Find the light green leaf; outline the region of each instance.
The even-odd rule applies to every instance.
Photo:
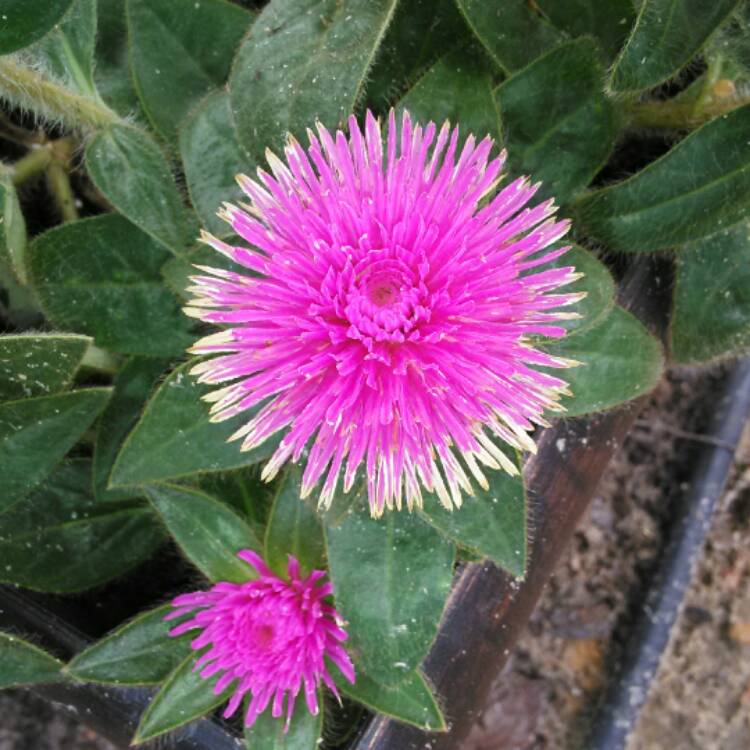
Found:
[[[605,163],[614,145],[617,129],[613,107],[602,93],[603,73],[596,44],[592,40],[584,38],[559,46],[501,84],[496,91],[512,171],[517,175],[530,175],[533,181],[541,180],[544,184],[537,194],[538,198],[555,197],[558,202],[564,202],[588,184]]]
[[[14,400],[56,393],[65,389],[71,382],[91,341],[84,336],[48,333],[50,334],[16,334],[0,336],[0,401]]]
[[[62,663],[38,647],[20,638],[8,633],[0,632],[0,688],[4,688],[43,683],[59,682],[62,678],[61,673]]]
[[[196,361],[191,361],[175,369],[160,386],[148,403],[141,418],[126,440],[112,472],[111,486],[138,485],[210,471],[217,472],[249,465],[264,460],[270,456],[278,443],[272,439],[249,452],[242,452],[236,442],[227,443],[228,438],[246,421],[252,416],[252,411],[221,423],[210,423],[207,405],[200,398],[213,388],[197,382],[197,378],[188,374]]]
[[[34,13],[29,12],[28,0],[0,0],[0,55],[4,55],[31,44],[46,34],[63,16],[72,3],[72,0],[47,0],[35,7]]]
[[[43,486],[0,516],[0,581],[46,592],[63,593],[74,592],[97,586],[122,574],[148,559],[165,539],[163,531],[149,508],[128,503],[120,504],[98,504],[91,494],[91,466],[89,460],[81,459],[59,466]]]
[[[189,633],[174,638],[169,636],[169,630],[175,626],[175,621],[167,622],[163,619],[172,609],[171,605],[164,605],[143,613],[113,631],[78,654],[66,667],[66,672],[81,681],[123,685],[144,685],[161,683],[190,653],[189,641],[195,636]]]
[[[168,140],[175,139],[178,126],[188,112],[206,92],[225,83],[236,48],[252,21],[253,15],[242,7],[223,0],[204,0],[188,3],[183,0],[127,0],[127,16],[130,33],[130,59],[136,86],[144,111],[156,129]]]
[[[270,708],[260,715],[253,726],[245,729],[245,747],[249,750],[316,750],[320,747],[323,719],[323,710],[319,711],[317,715],[312,715],[305,706],[299,705],[303,699],[300,695],[287,732],[285,732],[285,717],[273,718]],[[322,705],[322,698],[319,694],[318,701]]]
[[[3,491],[0,495],[0,514],[35,488],[49,473],[88,428],[105,405],[111,390],[104,388],[91,388],[56,395],[39,397],[0,404],[0,473],[3,483]]]
[[[691,134],[665,155],[629,179],[585,196],[576,205],[580,223],[595,239],[614,249],[635,252],[667,249],[683,242],[694,240],[736,224],[750,212],[750,106],[746,105],[708,123]]]
[[[306,571],[324,567],[325,547],[320,519],[307,500],[300,500],[300,491],[302,471],[298,465],[290,465],[284,472],[279,482],[268,522],[265,538],[265,560],[278,574],[285,575],[287,569],[288,555],[294,556]]]
[[[146,494],[174,539],[191,562],[213,582],[228,581],[240,583],[255,578],[254,569],[237,557],[237,552],[247,549],[260,551],[260,543],[244,520],[226,505],[204,493],[191,488],[172,485],[154,485],[146,488]]]
[[[348,648],[372,678],[387,684],[396,684],[421,663],[435,636],[452,578],[455,547],[418,515],[406,512],[388,511],[379,519],[372,519],[365,508],[350,510],[339,525],[326,527],[327,552],[338,611],[348,623]]]
[[[223,202],[236,202],[244,196],[234,177],[239,173],[253,174],[252,165],[238,144],[231,117],[229,96],[226,91],[212,92],[187,118],[180,129],[179,138],[180,151],[184,166],[190,196],[203,225],[216,236],[225,237],[233,232],[230,225],[216,215]],[[211,153],[211,158],[206,158],[207,153]]]
[[[573,359],[582,362],[581,366],[564,370],[556,370],[555,374],[568,382],[573,397],[563,397],[561,403],[567,410],[564,416],[573,416],[606,410],[647,393],[656,386],[663,372],[663,354],[660,344],[632,315],[616,305],[603,320],[588,331],[545,346],[546,350],[555,355]]]
[[[194,216],[188,213],[164,155],[154,140],[144,132],[131,126],[113,125],[93,136],[85,151],[86,164],[90,177],[105,197],[129,220],[178,255],[195,240],[198,230]]]
[[[565,35],[553,26],[526,0],[505,0],[499,3],[487,2],[487,0],[455,0],[469,26],[491,56],[503,71],[509,72],[522,68],[549,49],[565,39]]]
[[[263,163],[265,148],[279,149],[286,131],[299,137],[318,120],[330,129],[343,124],[353,109],[362,91],[368,71],[396,6],[396,0],[272,0],[265,7],[240,47],[229,81],[232,109],[240,141],[255,163]]]
[[[27,241],[26,226],[15,189],[9,180],[0,180],[0,268],[3,272],[3,276],[11,272],[21,283],[26,281],[24,258]],[[3,284],[6,285],[9,279],[3,278]]]
[[[674,295],[674,311],[671,321],[671,348],[674,359],[681,363],[702,362],[750,347],[750,238],[747,224],[743,223],[732,230],[722,232],[686,246],[677,256],[677,271]]]
[[[675,74],[696,55],[707,40],[739,4],[739,0],[653,0],[643,0],[634,29],[612,72],[611,85],[615,91],[636,91],[654,87],[668,79]]]
[[[32,282],[48,318],[64,329],[89,333],[102,348],[123,353],[162,357],[182,354],[195,338],[188,331],[194,325],[181,311],[179,301],[165,285],[161,275],[161,267],[171,255],[162,246],[120,215],[111,213],[64,224],[47,231],[34,240],[29,249],[29,265]]]
[[[232,690],[231,684],[221,695],[215,695],[213,689],[218,677],[203,680],[198,672],[192,671],[197,656],[191,654],[173,671],[149,705],[142,717],[133,740],[133,744],[140,744],[206,715],[227,699]]]

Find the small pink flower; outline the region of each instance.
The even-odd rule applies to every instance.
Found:
[[[356,679],[352,662],[341,644],[347,638],[337,611],[326,599],[332,592],[331,582],[317,584],[325,575],[324,571],[314,570],[306,577],[301,576],[299,562],[290,555],[288,565],[288,580],[276,576],[257,553],[244,549],[237,556],[258,570],[260,578],[239,584],[220,581],[207,591],[177,596],[172,603],[175,608],[165,619],[174,619],[198,609],[194,617],[171,630],[169,635],[178,636],[195,628],[202,631],[190,644],[194,650],[201,651],[207,648],[197,660],[195,667],[205,679],[221,673],[213,691],[218,695],[234,682],[234,691],[224,712],[226,718],[233,714],[246,694],[251,693],[244,724],[250,727],[272,700],[272,716],[281,717],[286,697],[286,726],[287,730],[296,698],[303,686],[307,705],[311,713],[318,714],[317,688],[322,680],[338,698],[336,687],[327,669],[324,658],[328,657],[351,683]]]
[[[201,340],[190,350],[201,355],[223,353],[192,368],[202,382],[228,385],[207,395],[215,422],[257,409],[235,436],[248,451],[282,430],[286,433],[262,474],[270,480],[285,462],[307,456],[301,491],[304,498],[322,478],[320,505],[329,507],[341,474],[345,493],[364,464],[371,510],[377,517],[387,508],[422,505],[421,487],[436,494],[446,507],[461,506],[462,492],[472,494],[471,478],[486,489],[488,485],[482,466],[518,473],[498,444],[534,451],[528,433],[547,410],[557,411],[567,383],[537,367],[558,368],[574,364],[543,352],[532,344],[533,338],[564,336],[559,321],[576,315],[558,310],[582,296],[558,291],[579,277],[573,267],[541,268],[567,251],[567,247],[549,249],[568,231],[569,221],[556,221],[553,200],[528,207],[539,186],[521,177],[496,193],[506,153],[490,160],[493,140],[468,138],[459,152],[458,128],[414,125],[406,112],[399,128],[391,111],[384,145],[379,121],[368,111],[364,129],[351,117],[348,136],[318,127],[306,151],[291,137],[285,149],[285,162],[268,151],[271,174],[259,169],[257,181],[240,174],[238,182],[252,203],[241,208],[227,203],[220,214],[253,249],[230,245],[205,233],[204,241],[248,270],[247,274],[201,266],[190,291],[196,296],[185,313],[226,328]]]

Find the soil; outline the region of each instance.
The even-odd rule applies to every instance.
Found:
[[[720,368],[709,371],[673,371],[657,391],[606,474],[588,512],[545,592],[525,633],[491,691],[485,712],[460,750],[578,750],[585,746],[585,733],[622,648],[663,545],[673,505],[688,488],[695,450],[702,442],[722,376]],[[747,750],[750,746],[750,501],[750,425],[737,451],[728,488],[718,507],[710,533],[669,646],[627,750]]]

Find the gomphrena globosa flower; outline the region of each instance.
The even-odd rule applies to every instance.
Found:
[[[303,689],[308,709],[315,715],[319,710],[317,692],[321,679],[338,697],[338,692],[325,664],[325,658],[329,658],[352,684],[355,678],[352,662],[341,644],[347,637],[335,608],[326,600],[332,593],[331,582],[320,582],[326,572],[316,569],[303,578],[297,559],[289,556],[287,580],[276,576],[257,553],[246,549],[237,555],[257,570],[260,578],[239,584],[226,582],[216,583],[210,590],[180,595],[173,600],[174,609],[165,619],[174,619],[200,609],[193,617],[172,629],[170,635],[177,636],[194,629],[203,631],[190,643],[194,650],[205,651],[196,661],[196,668],[205,679],[220,673],[214,689],[217,696],[234,683],[232,695],[224,712],[225,717],[232,716],[247,693],[251,694],[245,717],[245,725],[250,727],[271,702],[273,717],[283,715],[286,700],[286,724],[288,728],[298,693]]]
[[[286,163],[267,151],[271,174],[259,169],[257,181],[241,174],[237,180],[252,203],[242,208],[226,203],[220,214],[252,248],[233,246],[204,233],[203,240],[251,273],[197,267],[208,275],[192,277],[194,298],[186,313],[227,328],[198,342],[191,351],[201,354],[224,353],[192,368],[204,383],[229,384],[209,394],[214,420],[224,420],[259,406],[235,436],[248,451],[283,429],[286,433],[263,472],[270,480],[290,457],[294,462],[307,455],[301,490],[305,497],[325,475],[319,501],[324,507],[331,503],[341,473],[344,491],[351,489],[358,467],[364,465],[371,511],[422,503],[421,485],[448,507],[461,505],[461,492],[472,493],[470,477],[486,488],[482,466],[517,472],[497,443],[533,451],[528,432],[547,410],[557,410],[567,383],[536,367],[557,368],[573,364],[534,348],[531,337],[562,337],[565,332],[558,320],[573,315],[559,310],[582,296],[557,291],[577,278],[574,267],[540,268],[569,249],[553,246],[566,232],[570,223],[556,220],[553,200],[528,207],[538,187],[521,177],[496,193],[506,153],[490,160],[493,140],[468,137],[460,150],[458,128],[414,125],[406,112],[399,127],[391,111],[384,144],[379,121],[368,112],[363,133],[353,117],[348,132],[308,131],[309,148],[290,138],[285,148]]]

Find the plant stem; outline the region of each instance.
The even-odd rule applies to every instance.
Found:
[[[75,203],[75,199],[70,182],[69,171],[73,148],[71,141],[67,137],[56,141],[51,144],[51,150],[53,157],[47,169],[47,176],[48,184],[63,222],[78,220],[78,212]]]
[[[12,169],[12,182],[15,186],[19,186],[35,176],[43,172],[48,166],[52,159],[52,154],[51,149],[46,145],[32,147],[28,154],[15,163]]]
[[[0,93],[14,104],[47,118],[64,122],[71,127],[88,131],[96,130],[121,121],[119,116],[103,104],[75,93],[56,83],[46,79],[33,70],[17,63],[8,57],[0,59]]]

